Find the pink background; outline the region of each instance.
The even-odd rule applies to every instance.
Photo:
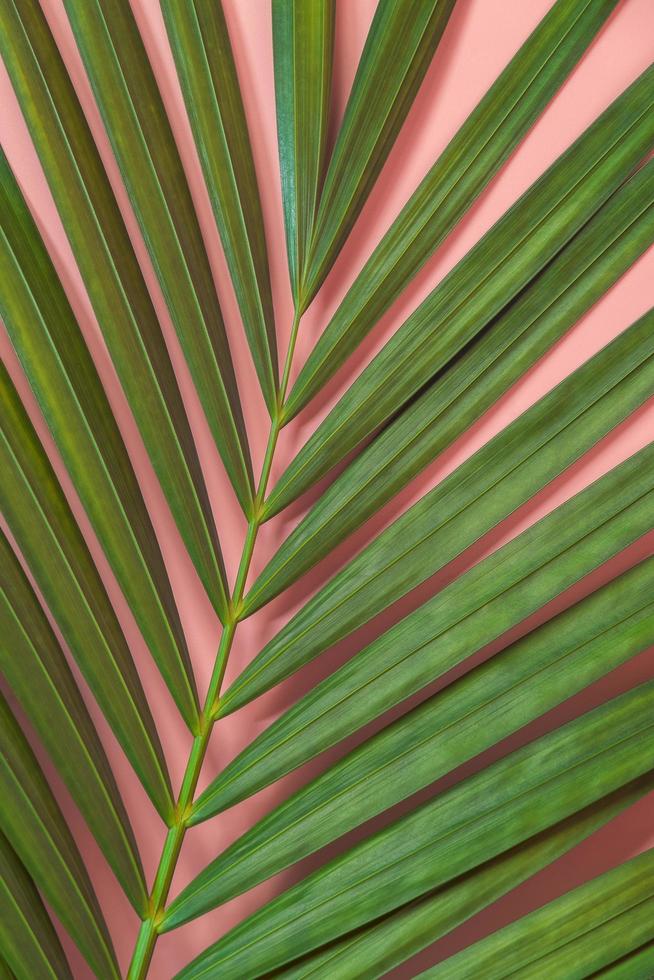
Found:
[[[329,279],[303,321],[294,375],[361,265],[410,193],[495,77],[551,5],[550,0],[459,0],[433,63],[383,173]],[[273,473],[273,481],[339,395],[414,307],[512,202],[650,62],[654,53],[654,7],[650,0],[623,0],[573,75],[506,166],[333,383],[282,435]],[[228,682],[322,581],[394,517],[578,365],[641,315],[654,301],[654,250],[650,250],[570,333],[476,425],[377,517],[289,592],[240,626],[228,671]],[[181,610],[200,687],[206,688],[220,629],[184,552],[114,374],[11,88],[2,74],[3,140],[9,157],[53,255],[109,393],[153,518]],[[269,0],[223,0],[236,56],[262,192],[281,351],[283,355],[292,313],[284,246],[276,143]],[[200,216],[233,349],[255,461],[260,461],[267,434],[264,411],[184,112],[156,0],[132,0],[177,136]],[[409,976],[493,927],[653,844],[654,793],[555,865],[395,974]],[[199,789],[304,689],[453,575],[451,566],[387,614],[270,694],[216,726]],[[2,351],[74,505],[130,642],[162,736],[174,783],[177,787],[188,755],[189,738],[153,665],[84,517],[3,333]],[[457,571],[473,563],[648,442],[654,427],[654,398],[581,461],[457,562]],[[164,328],[200,450],[229,569],[233,576],[243,542],[244,524],[215,452],[167,316],[162,312]],[[295,878],[294,870],[159,940],[150,975],[158,980],[170,977],[204,947]],[[308,777],[308,768],[188,833],[172,888],[174,896],[205,864],[273,804]],[[129,961],[138,923],[64,789],[54,782],[88,865],[124,968]],[[87,112],[159,310],[161,298],[67,26],[61,0],[44,0],[43,4]],[[154,872],[163,840],[163,828],[109,731],[89,699],[133,821],[149,877]],[[334,102],[335,120],[341,116],[376,0],[338,0]],[[503,752],[653,675],[654,657],[651,649],[502,745]],[[535,617],[538,622],[654,550],[652,534]],[[255,575],[315,496],[314,492],[263,528],[251,570]],[[70,952],[77,977],[89,975],[75,949]],[[505,637],[479,656],[486,656],[505,644]],[[299,867],[304,872],[318,863],[312,858]]]

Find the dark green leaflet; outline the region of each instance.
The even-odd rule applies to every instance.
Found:
[[[347,736],[437,678],[518,623],[654,526],[654,473],[646,473],[654,460],[654,443],[591,485],[468,571],[357,654],[318,685],[260,734],[222,773],[225,783],[284,745],[286,772]]]
[[[329,114],[335,17],[335,0],[272,0],[272,17],[278,141],[285,228],[290,277],[296,309],[300,307],[300,290],[326,165],[326,142]]]
[[[347,635],[434,574],[528,500],[654,393],[654,309],[634,324],[496,436],[396,520],[331,579],[251,661],[224,697],[225,704],[238,706],[255,697]]]
[[[213,881],[213,904],[219,904],[250,888],[445,775],[654,643],[654,559],[650,559],[530,634],[370,738],[271,811],[211,863],[204,875]],[[256,788],[246,769],[235,784],[217,782],[197,800],[192,822],[199,822],[241,798]],[[284,773],[284,749],[281,745],[264,784]]]
[[[654,526],[654,473],[647,473],[654,459],[654,444],[627,461],[470,570],[327,678],[266,729],[222,772],[221,783],[228,786],[240,773],[253,784],[263,785],[279,775],[290,770],[347,736],[430,682],[497,637]],[[220,876],[211,865],[178,897],[169,910],[171,926],[215,904],[224,887]],[[212,796],[215,786],[197,800],[200,808]],[[241,798],[237,788],[232,799]],[[276,773],[275,760],[281,763]]]
[[[250,589],[243,607],[247,615],[287,587],[368,519],[462,433],[570,327],[654,240],[654,163],[650,162],[624,184],[535,280],[455,363],[399,414],[344,470],[286,539]]]
[[[305,957],[299,963],[275,973],[276,980],[298,980],[311,977],[316,980],[371,980],[383,975],[444,935],[568,850],[651,790],[654,780],[654,775],[649,774],[557,825],[449,884],[366,927]]]
[[[35,757],[3,697],[0,694],[0,799],[2,831],[41,892],[52,907],[97,976],[111,978],[120,976],[110,938],[80,854]]]
[[[33,980],[37,978],[56,980],[73,980],[64,952],[34,883],[20,860],[5,837],[0,832],[0,898],[2,905],[2,915],[0,919],[0,936],[3,958],[0,962],[0,975],[3,979],[8,976],[14,976],[19,980]],[[4,963],[5,958],[11,966],[11,973],[8,965]]]
[[[455,0],[379,0],[366,41],[325,178],[304,277],[300,290],[298,310],[306,309],[325,278],[362,208],[392,147],[430,64],[454,6]]]
[[[65,657],[42,609],[5,536],[0,529],[0,566],[3,570],[0,585],[0,665],[3,674],[37,732],[137,913],[142,915],[147,906],[147,891],[136,842],[107,758]]]
[[[444,240],[534,122],[615,7],[617,0],[557,0],[447,146],[383,237],[357,277],[302,368],[285,405],[284,418],[287,422],[319,391],[382,316],[437,247]]]
[[[220,0],[163,0],[161,5],[189,117],[246,333],[263,393],[271,413],[276,407],[278,372],[274,317],[263,221],[249,136],[230,41]],[[116,37],[123,39],[123,27],[118,27]]]
[[[198,718],[198,702],[187,646],[163,560],[131,463],[93,362],[51,260],[4,156],[0,161],[0,272],[4,284],[0,313],[79,496],[153,656],[189,728],[196,729]],[[213,582],[220,583],[223,607],[227,598],[222,562],[214,568]]]
[[[593,974],[593,980],[638,980],[638,978],[647,978],[654,975],[654,941],[652,941],[605,968]]]
[[[349,388],[287,468],[270,495],[265,511],[268,518],[299,496],[386,421],[470,343],[542,269],[604,203],[654,144],[654,64],[636,80],[499,220],[464,257],[404,323]]]
[[[214,540],[213,520],[197,454],[165,342],[131,242],[85,117],[40,6],[27,0],[0,0],[0,44],[3,56],[109,351],[163,490],[192,559],[219,614],[224,615],[215,574],[215,560],[207,550],[207,541]],[[251,496],[251,472],[243,461],[231,475],[236,480],[243,506],[249,507]]]
[[[650,682],[538,739],[470,777],[345,852],[258,910],[198,957],[178,975],[179,979],[258,977],[453,880],[633,781],[649,770],[654,749],[654,682]],[[169,927],[202,910],[201,894],[184,906],[176,902],[164,924]]]
[[[184,171],[151,67],[128,0],[83,0],[66,0],[65,6],[110,139],[201,402],[217,446],[236,489],[246,490],[249,459],[240,403],[228,342],[208,259]]]
[[[173,806],[170,783],[158,735],[126,641],[89,551],[52,468],[4,367],[0,365],[0,509],[62,634],[112,729],[158,811],[166,821],[170,818]]]
[[[654,938],[654,848],[573,890],[471,946],[455,956],[419,975],[426,980],[461,980],[471,976],[470,970],[491,980],[518,975],[524,979],[548,976],[565,976],[571,980],[585,978],[629,954]],[[646,974],[635,972],[630,976],[645,978]]]

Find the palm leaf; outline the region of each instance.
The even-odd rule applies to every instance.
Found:
[[[649,599],[654,581],[654,561],[649,560],[535,631],[375,735],[268,814],[214,862],[210,870],[220,889],[220,901],[225,901],[308,854],[441,777],[654,643],[654,607]],[[230,781],[228,774],[198,798],[190,823],[196,823],[237,802],[256,788],[255,773],[246,771],[245,779]],[[302,840],[298,843],[296,829],[302,824]]]
[[[0,308],[11,339],[25,369],[74,484],[151,651],[189,727],[197,726],[198,704],[187,647],[163,560],[126,450],[92,360],[46,250],[5,160],[1,165],[0,212],[3,228],[0,261],[6,287]],[[223,562],[214,571],[213,581],[220,584],[222,607],[227,606]]]
[[[118,977],[119,973],[109,935],[83,862],[64,818],[28,743],[4,698],[0,694],[0,736],[2,740],[2,751],[0,759],[0,785],[3,802],[3,831],[17,855],[74,940],[87,961],[98,976]]]
[[[268,499],[265,511],[267,518],[278,512],[339,462],[419,391],[496,316],[603,204],[647,152],[654,139],[654,65],[636,80],[499,220],[420,305],[350,387],[288,467]]]
[[[244,614],[250,614],[288,586],[367,520],[476,420],[524,372],[536,361],[654,240],[654,166],[650,163],[626,183],[531,285],[460,359],[397,417],[339,476],[284,542],[250,588],[244,602]]]
[[[5,0],[0,4],[2,52],[106,343],[162,486],[191,555],[202,570],[206,536],[203,526],[210,526],[210,511],[191,434],[158,321],[123,221],[85,117],[40,7],[25,0]],[[215,426],[214,435],[243,507],[250,507],[252,472],[242,434],[234,437],[234,426],[226,419],[224,427]],[[213,580],[206,570],[202,581]]]
[[[475,387],[466,402],[465,393],[454,400],[453,411],[447,412],[459,385],[471,382],[466,372],[473,358],[467,357],[457,364],[456,376],[452,375],[428,392],[394,424],[338,478],[284,542],[253,584],[244,600],[243,615],[249,615],[291,584],[388,500],[437,449],[444,449],[463,428],[483,398],[482,407],[492,395],[494,386],[485,387],[481,397]],[[545,338],[539,338],[535,329],[529,336],[528,358],[570,322],[570,304],[585,303],[606,285],[607,263],[599,262],[589,269],[583,279],[575,281],[573,288],[545,309],[548,317],[536,321],[534,326],[549,332]],[[497,456],[510,451],[514,463],[525,446],[511,451],[507,444],[511,438],[507,433],[502,440],[496,440],[464,468],[458,470],[458,476],[465,477],[476,464],[503,463]],[[527,427],[536,415],[546,416],[549,409],[564,406],[569,393],[577,385],[569,382],[524,418],[511,432]],[[498,333],[494,339],[501,345],[506,345],[505,327],[511,332],[519,322],[523,328],[534,323],[527,318],[526,303],[522,303],[497,325]],[[654,197],[649,211],[629,233],[642,242],[654,239]],[[601,371],[630,344],[626,337],[604,352],[594,363]],[[524,347],[519,347],[514,352],[517,365],[511,370],[502,359],[500,369],[511,375],[525,365]],[[632,335],[651,333],[651,313],[632,329]],[[455,481],[451,480],[421,505],[423,510],[429,508],[428,500],[442,502],[443,496]],[[539,311],[550,282],[538,283],[537,296],[532,299]],[[591,222],[587,229],[589,238],[598,245],[597,232],[602,230]],[[594,371],[588,366],[576,375],[582,384]],[[606,262],[623,264],[619,248]],[[485,351],[473,349],[479,371]],[[640,201],[641,180],[632,187],[636,193],[631,202]],[[322,591],[312,604],[324,611]],[[654,195],[654,164],[648,173]],[[629,203],[620,194],[616,204],[620,207]],[[591,380],[591,386],[603,384],[598,377]],[[347,568],[363,567],[361,560]],[[378,571],[368,568],[370,579]],[[343,578],[350,577],[350,572],[343,571]],[[506,373],[499,382],[506,384]],[[388,476],[388,481],[374,478]]]
[[[609,980],[631,980],[635,977],[641,976],[646,977],[651,973],[654,966],[654,942],[650,942],[600,971],[595,974],[596,979]]]
[[[329,0],[273,0],[272,7],[277,123],[283,206],[290,277],[296,309],[301,307],[300,291],[324,178],[335,21],[335,2]]]
[[[128,1],[116,0],[104,4],[71,0],[65,5],[99,106],[176,329],[215,440],[237,489],[246,482],[247,462],[243,455],[246,440],[229,348],[211,272],[191,198],[162,101]]]
[[[41,607],[4,534],[0,534],[0,553],[6,585],[0,588],[0,602],[3,643],[0,658],[3,673],[38,733],[130,900],[140,914],[147,906],[145,881],[135,839],[108,761],[63,653]]]
[[[263,392],[271,412],[276,410],[277,378],[277,354],[271,291],[262,214],[247,126],[228,34],[220,0],[213,5],[201,0],[188,3],[177,0],[164,0],[162,8],[194,135],[250,347]]]
[[[475,616],[454,602],[462,619],[448,631],[437,627],[438,615],[428,616],[444,600],[438,597],[409,618],[415,624],[423,618],[432,630],[433,668],[428,664],[429,650],[416,625],[410,630],[405,621],[355,657],[259,735],[201,796],[195,806],[191,820],[196,823],[254,793],[357,729],[412,692],[438,676],[519,621],[533,609],[528,603],[551,599],[552,564],[571,565],[573,556],[580,562],[577,575],[590,570],[581,557],[594,551],[597,532],[585,538],[584,529],[578,545],[545,562],[523,582],[487,601]],[[470,757],[465,749],[472,704],[491,703],[490,714],[503,704],[493,703],[488,673],[498,678],[500,698],[511,664],[538,653],[558,627],[552,623],[491,664],[443,694],[433,698],[377,736],[271,814],[206,869],[178,900],[182,904],[203,889],[206,901],[217,904],[311,852],[448,771],[447,763],[440,772],[427,736],[449,738],[449,727],[460,714],[461,728],[453,737],[456,750],[465,754],[451,758],[452,767]],[[575,637],[581,636],[581,652],[573,670],[576,679],[564,680],[564,665],[557,660],[560,647],[549,647],[558,673],[549,683],[563,683],[558,697],[584,683],[585,642],[590,643],[595,668],[602,674],[604,636],[600,625],[595,644],[592,639],[603,597],[586,603],[591,609],[589,621],[583,606],[566,615],[572,652],[576,654]],[[610,655],[620,657],[621,642],[625,642],[625,658],[651,643],[652,609],[643,606],[642,598],[635,599],[634,622],[622,622],[609,644],[616,643]],[[511,718],[537,717],[539,704],[548,704],[548,688],[540,689],[537,682],[531,713],[522,702],[513,717],[507,708],[501,716],[498,739],[513,731]],[[564,507],[516,541],[519,551],[536,551],[534,530],[551,539],[552,516],[558,524],[574,518]],[[478,566],[489,580],[499,578],[497,568],[503,558],[501,551]],[[486,726],[469,734],[481,742],[471,755],[494,743],[482,741],[494,725],[486,718]],[[411,675],[407,654],[413,648],[420,684],[409,686]],[[393,662],[406,668],[395,683],[391,680]],[[614,584],[612,593],[618,609],[622,582]],[[294,841],[297,819],[303,826],[302,842]],[[476,702],[466,698],[483,677]],[[650,563],[639,571],[644,580],[653,574]],[[406,635],[404,650],[392,637]],[[638,533],[638,525],[627,531],[628,517],[622,533]],[[368,793],[377,778],[380,782],[377,791]],[[393,779],[387,767],[397,764]],[[403,756],[416,752],[410,764]],[[375,674],[378,679],[374,690],[370,680]],[[609,556],[595,552],[595,561]],[[588,495],[588,507],[598,499]],[[507,700],[516,696],[510,687]],[[539,672],[538,683],[547,684]],[[325,818],[333,804],[336,811]],[[379,650],[392,650],[383,657]]]
[[[434,573],[556,475],[609,429],[609,419],[638,407],[654,390],[654,364],[652,342],[653,313],[635,325],[635,330],[614,342],[619,348],[641,335],[645,348],[642,373],[635,355],[633,375],[599,401],[590,393],[588,413],[582,409],[576,418],[571,392],[576,383],[570,378],[464,464],[458,480],[454,476],[442,483],[393,524],[284,627],[249,664],[221,699],[220,714],[227,715],[289,676],[329,646]],[[537,541],[548,561],[580,539],[573,534],[583,526],[589,532],[599,526],[585,517],[569,539],[559,525],[560,518],[554,513],[520,537]],[[449,587],[456,593],[456,604],[450,595],[432,600],[460,613],[477,593],[481,564]],[[379,641],[388,650],[402,637],[401,647],[410,638],[419,640],[419,621],[429,632],[433,607],[427,606],[423,614],[416,612],[404,628],[400,625]],[[607,364],[616,350],[612,345],[597,357],[605,373],[596,376],[594,358],[574,376],[580,383],[579,395],[583,406],[585,384],[594,389],[599,376],[606,381]],[[535,457],[523,471],[522,450],[529,451],[531,425],[539,432],[532,444]],[[624,465],[625,471],[636,471],[649,458],[647,449]],[[506,587],[513,587],[520,561],[512,561]],[[547,435],[550,410],[554,437],[549,445],[539,440]],[[522,546],[511,542],[506,554],[522,554]],[[511,454],[513,434],[519,433],[517,453]],[[568,505],[575,512],[582,504],[583,495]],[[466,597],[458,593],[468,586],[469,578],[474,584]],[[588,494],[602,494],[602,481]],[[551,524],[558,533],[545,541]],[[609,479],[620,481],[620,468]],[[557,399],[563,413],[557,418]],[[528,556],[523,567],[531,572]],[[468,479],[472,488],[466,500]],[[558,420],[561,436],[555,437]],[[492,555],[490,565],[500,560]],[[496,584],[504,579],[493,576]]]
[[[285,421],[294,417],[329,379],[355,349],[455,225],[533,123],[614,8],[616,1],[580,3],[576,0],[558,0],[497,79],[413,193],[356,278],[302,368],[288,398],[284,414]]]
[[[271,0],[268,22],[278,146],[256,130],[263,117],[240,50],[260,24],[217,0],[161,0],[161,10],[140,11],[128,0],[64,0],[65,28],[48,4],[0,0],[0,48],[93,312],[129,406],[127,419],[115,418],[86,325],[77,322],[68,272],[52,253],[33,183],[1,161],[0,314],[51,438],[42,443],[4,365],[0,369],[0,664],[12,699],[0,701],[0,861],[6,914],[0,926],[0,977],[72,976],[57,932],[66,931],[97,978],[119,977],[111,932],[130,928],[68,827],[68,807],[74,805],[140,921],[126,978],[146,980],[160,935],[171,931],[310,857],[314,868],[284,892],[273,882],[266,901],[182,969],[179,977],[377,977],[387,973],[545,867],[652,790],[654,680],[645,683],[556,729],[545,713],[627,663],[654,642],[654,561],[643,536],[654,528],[654,443],[645,446],[596,481],[461,574],[447,569],[561,475],[647,402],[654,391],[654,311],[649,310],[378,533],[362,527],[507,392],[639,258],[654,238],[654,66],[638,77],[532,185],[418,306],[292,456],[293,434],[281,432],[351,357],[481,193],[571,72],[616,7],[616,0],[556,0],[416,187],[371,254],[364,255],[328,323],[320,323],[321,300],[311,312],[317,331],[304,366],[294,364],[300,325],[366,204],[425,77],[454,7],[454,0],[378,0],[340,126],[330,110],[331,89],[343,67],[337,44],[344,24],[335,0]],[[653,956],[638,859],[436,967],[477,976],[501,972],[646,976]],[[211,733],[235,724],[229,717],[349,636],[355,652],[343,666],[327,669],[217,772]],[[233,579],[226,574],[214,513],[231,560],[233,529],[224,524],[222,500],[210,500],[166,339],[180,347],[226,472],[222,492],[237,496],[247,524]],[[179,892],[173,893],[189,828],[247,800],[310,761],[319,772],[299,781],[220,853],[210,849]],[[179,141],[186,122],[169,118],[165,93],[179,88],[229,271],[241,324],[225,324]],[[176,716],[159,731],[138,670],[153,670],[131,650],[112,602],[124,597],[192,741],[173,793],[161,742],[176,755]],[[120,435],[131,413],[197,575],[174,597],[162,555],[173,553],[180,537],[163,519],[161,549],[129,455],[140,448]],[[263,637],[247,665],[223,684],[242,621],[278,596],[293,607],[291,587],[324,559],[340,562],[286,622],[264,617],[249,635]],[[294,315],[285,360],[278,365],[274,312],[289,284],[272,280],[258,177],[265,179],[265,211],[285,234]],[[182,622],[195,623],[200,582],[223,625],[201,705]],[[266,406],[262,432],[246,433],[227,334],[239,344],[242,327]],[[292,532],[265,529],[273,552],[259,563],[261,526],[338,466]],[[155,810],[128,795],[109,735],[114,736]],[[281,209],[274,206],[265,150],[279,154]],[[358,530],[367,536],[360,553],[334,551]],[[616,557],[596,592],[582,580]],[[157,865],[141,841],[165,839]],[[355,632],[382,614],[391,626],[375,622],[372,641]],[[250,460],[249,435],[263,460],[256,478]],[[407,614],[394,604],[422,585]],[[119,587],[105,585],[91,553]],[[446,584],[424,589],[436,571]],[[540,608],[558,598],[556,616]],[[574,602],[569,587],[589,594]]]
[[[298,858],[306,847],[306,854],[399,801],[511,733],[654,642],[654,612],[650,598],[654,581],[654,561],[648,560],[519,641],[442,692],[434,696],[359,747],[354,754],[328,770],[263,819],[229,854],[221,855],[214,868],[221,871],[220,887],[230,893],[231,883],[227,871],[236,856],[239,861],[237,888],[247,888],[248,876],[243,865],[248,854],[258,849],[256,864],[251,870],[259,877],[267,867],[263,855],[272,848],[264,845],[268,838],[275,839],[274,848]],[[197,823],[252,794],[293,766],[293,744],[286,744],[273,770],[262,779],[259,768],[239,759],[197,799],[190,823]],[[283,835],[302,818],[303,840],[288,852]],[[277,855],[273,866],[278,870],[280,860]]]
[[[496,933],[440,965],[421,974],[424,978],[466,978],[471,968],[494,980],[514,975],[519,971],[521,977],[536,977],[548,973],[554,976],[563,969],[570,978],[587,977],[635,952],[654,939],[654,848],[576,889]],[[646,976],[639,972],[631,972],[631,976]]]
[[[527,839],[633,780],[648,770],[654,743],[654,684],[649,682],[516,751],[355,846],[273,900],[197,958],[177,976],[186,980],[212,972],[223,977],[258,976],[279,966],[455,878]],[[202,903],[194,896],[195,901],[174,902],[163,926],[169,928],[200,911]]]
[[[307,307],[327,274],[356,219],[390,151],[416,95],[452,12],[456,0],[379,0],[360,60],[343,119],[325,177],[304,277],[299,293],[298,308],[300,312]]]
[[[56,980],[72,980],[72,976],[59,940],[34,883],[4,836],[0,834],[0,893],[3,897],[3,916],[0,922],[0,934],[3,952],[13,972],[9,973],[9,966],[4,963],[0,969],[0,976],[16,976],[19,980],[40,977]]]
[[[651,773],[568,819],[449,884],[364,928],[356,931],[277,972],[274,976],[288,980],[304,977],[337,977],[341,980],[360,980],[377,977],[401,963],[463,922],[568,850],[648,791],[653,783]]]
[[[4,367],[0,365],[0,469],[3,475],[0,484],[0,501],[4,517],[28,564],[38,586],[62,631],[64,638],[108,721],[161,816],[168,820],[172,809],[171,789],[159,738],[126,641],[85,542],[50,464]]]

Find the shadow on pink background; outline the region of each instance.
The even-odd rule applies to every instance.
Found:
[[[438,51],[389,160],[329,278],[303,321],[294,375],[376,242],[449,139],[551,4],[550,0],[459,0]],[[517,197],[650,62],[654,54],[654,8],[650,0],[623,0],[582,62],[508,164],[328,388],[283,432],[273,472],[273,482],[348,384],[428,292]],[[654,301],[654,250],[650,250],[586,317],[477,424],[359,532],[293,588],[240,626],[228,671],[227,684],[323,580],[389,522],[567,374],[641,315]],[[200,688],[206,688],[219,637],[219,626],[181,544],[114,373],[7,77],[2,73],[3,137],[6,152],[42,230],[96,361],[137,471],[177,596]],[[565,474],[437,577],[286,683],[215,727],[200,789],[273,718],[320,677],[444,583],[651,440],[654,427],[653,399]],[[284,354],[292,313],[284,244],[276,144],[269,0],[223,0],[244,95],[264,206],[280,346]],[[652,794],[564,858],[392,975],[407,977],[499,925],[654,843],[654,798]],[[230,337],[255,461],[260,461],[267,436],[265,414],[183,108],[157,0],[132,0],[175,130],[198,209]],[[229,571],[233,575],[240,555],[245,525],[215,451],[135,223],[69,31],[61,0],[42,1],[85,107],[161,317],[203,463]],[[179,785],[190,742],[90,529],[3,332],[1,349],[83,528],[130,643],[162,737],[174,784]],[[174,879],[172,896],[268,808],[344,751],[342,746],[250,800],[189,832]],[[296,868],[159,940],[150,976],[167,980],[193,956],[298,876]],[[53,775],[54,785],[91,873],[124,969],[129,961],[138,923],[64,788]],[[649,650],[457,773],[456,778],[653,675],[654,652]],[[159,857],[165,831],[90,697],[88,701],[120,784],[150,879]],[[334,102],[335,120],[341,116],[376,0],[338,0]],[[650,534],[512,633],[474,657],[475,663],[654,550],[654,536]],[[262,529],[251,574],[259,571],[316,495],[313,491]],[[90,975],[77,952],[67,943],[76,978]],[[325,859],[322,853],[300,864],[303,873]]]

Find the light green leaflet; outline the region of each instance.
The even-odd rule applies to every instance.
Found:
[[[412,403],[341,473],[287,538],[253,584],[245,599],[243,612],[247,616],[290,585],[372,515],[465,430],[576,321],[654,240],[654,162],[649,163],[625,183],[536,279],[456,362],[449,370]]]
[[[339,837],[455,769],[654,643],[654,559],[649,560],[514,644],[370,738],[267,814],[225,851],[202,874],[213,882],[213,904],[222,904]],[[235,787],[228,782],[202,794],[194,809],[192,823],[198,822],[242,798],[244,783],[251,792],[247,769]],[[272,781],[283,773],[282,749],[266,782]],[[241,788],[237,797],[229,791]]]
[[[227,28],[220,0],[162,0],[161,5],[189,117],[246,333],[263,393],[271,413],[276,410],[278,372],[274,317],[262,213],[244,109]],[[115,36],[122,44],[125,22],[115,26]],[[141,70],[144,53],[136,59]],[[75,1],[71,6],[83,7]]]
[[[326,166],[326,142],[329,117],[335,18],[335,0],[272,0],[272,17],[277,125],[283,207],[290,277],[296,310],[301,307],[300,291]]]
[[[654,941],[648,943],[602,970],[594,974],[594,980],[636,980],[654,975]]]
[[[16,980],[33,980],[38,977],[44,980],[72,980],[72,976],[62,947],[35,885],[19,859],[4,836],[0,832],[0,902],[3,910],[0,919],[0,937],[3,953],[12,970],[0,960],[0,977],[16,976]]]
[[[464,257],[403,324],[348,389],[288,467],[269,496],[265,510],[266,518],[279,511],[320,478],[396,412],[475,338],[583,226],[654,145],[654,64],[636,80],[499,220]]]
[[[457,878],[636,779],[650,768],[654,743],[654,682],[647,683],[520,749],[446,791],[333,860],[261,908],[208,949],[178,975],[179,979],[258,977]],[[186,903],[186,917],[199,913],[201,902]],[[177,905],[177,925],[185,916]]]
[[[509,425],[389,526],[316,593],[248,665],[222,699],[228,712],[257,696],[349,634],[438,571],[530,499],[654,393],[654,313],[653,309]]]
[[[66,0],[65,6],[110,139],[201,402],[213,436],[236,490],[248,478],[247,442],[229,347],[207,254],[183,168],[150,64],[128,0]]]
[[[214,562],[206,552],[211,513],[194,444],[172,366],[157,318],[124,223],[85,117],[40,6],[28,0],[0,0],[0,46],[19,101],[109,351],[149,454],[184,541],[217,610],[221,612],[219,598],[214,593]],[[252,477],[245,443],[233,437],[233,424],[226,418],[218,433],[220,451],[244,508],[250,508]]]
[[[287,422],[321,389],[382,316],[436,248],[444,240],[534,122],[615,7],[617,0],[557,0],[447,146],[383,237],[354,282],[302,368],[285,405],[284,418]]]
[[[0,159],[0,271],[4,285],[0,313],[79,496],[151,652],[189,728],[196,729],[198,717],[198,703],[187,646],[164,563],[131,463],[93,362],[55,270],[5,158]],[[213,569],[212,582],[220,583],[221,605],[227,607],[223,563]],[[220,553],[216,535],[206,550]]]
[[[265,784],[275,777],[273,756],[284,746],[281,769],[287,772],[358,729],[453,668],[477,650],[497,638],[654,526],[654,472],[648,473],[654,459],[654,443],[626,461],[449,584],[446,588],[384,633],[318,685],[260,734],[220,775],[225,785],[247,770],[249,782]]]
[[[276,974],[276,980],[374,980],[428,946],[568,850],[651,790],[654,783],[654,774],[649,774],[548,830],[542,833],[464,876],[372,924],[320,949]]]
[[[654,443],[572,499],[461,577],[350,660],[277,719],[243,751],[197,801],[198,812],[214,813],[213,797],[218,795],[220,786],[228,786],[227,805],[288,772],[376,718],[502,634],[654,526],[654,473],[645,474],[654,459]],[[211,866],[179,895],[169,911],[172,926],[222,900],[223,876]],[[287,865],[283,839],[280,845],[281,866]],[[234,887],[234,879],[226,879],[225,888]],[[240,776],[242,786],[234,785]]]
[[[654,940],[654,848],[573,890],[471,946],[462,952],[419,975],[426,980],[464,980],[474,974],[490,980],[519,976],[521,980],[563,976],[568,980],[583,980]],[[634,972],[626,976],[646,978],[646,973]]]
[[[299,293],[298,312],[305,310],[325,278],[362,208],[392,147],[426,73],[454,6],[455,0],[379,0],[364,47],[324,182],[304,278]]]
[[[654,643],[654,600],[647,600],[654,592],[654,559],[557,618],[381,731],[274,809],[216,859],[190,888],[211,881],[212,904],[222,904],[327,844],[445,775],[639,652]],[[212,815],[218,802],[231,804],[227,783],[227,799],[209,791],[198,800],[195,821]],[[269,781],[280,775],[279,758]],[[606,607],[615,600],[615,610]]]
[[[97,976],[108,979],[120,976],[107,929],[78,849],[34,755],[3,697],[0,694],[0,809],[2,829],[12,847],[45,898],[51,906]]]
[[[0,531],[0,566],[3,572],[0,587],[0,662],[2,673],[37,732],[137,913],[143,914],[147,906],[147,891],[136,842],[107,758],[65,657],[42,609],[4,534]]]
[[[170,818],[173,806],[169,779],[158,735],[126,641],[89,551],[51,466],[4,367],[0,365],[0,508],[37,584],[93,694],[160,815],[166,820]]]

